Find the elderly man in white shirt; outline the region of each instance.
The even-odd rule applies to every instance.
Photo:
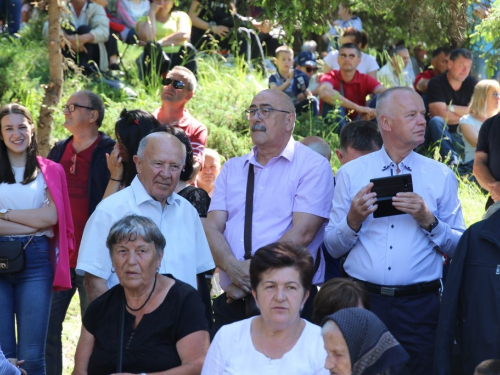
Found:
[[[84,283],[90,302],[119,282],[113,270],[106,243],[110,227],[118,220],[131,212],[151,218],[158,226],[166,239],[167,243],[159,272],[163,274],[169,274],[197,288],[196,275],[215,268],[206,237],[196,209],[186,200],[174,192],[185,162],[186,152],[183,144],[174,136],[168,133],[158,132],[149,135],[142,140],[139,146],[138,154],[134,156],[138,174],[130,186],[112,195],[101,202],[87,222],[80,247],[76,272],[85,275]]]
[[[460,202],[457,195],[458,185],[454,172],[443,164],[413,152],[414,148],[424,142],[426,124],[424,103],[419,95],[411,88],[397,87],[388,90],[380,95],[377,105],[377,118],[384,144],[382,149],[349,162],[338,170],[332,209],[325,236],[325,244],[330,254],[336,258],[348,254],[344,267],[347,274],[363,282],[370,296],[370,308],[382,320],[411,357],[408,367],[411,374],[431,374],[432,369],[435,335],[439,310],[439,291],[442,272],[442,253],[452,257],[458,242],[465,229]],[[379,207],[370,179],[391,176],[400,174],[411,174],[414,192],[401,192],[392,198],[392,205],[404,214],[376,218],[372,215]]]

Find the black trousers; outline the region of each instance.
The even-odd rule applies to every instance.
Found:
[[[178,53],[165,53],[158,43],[147,43],[144,49],[142,68],[145,80],[153,74],[158,76],[167,72],[176,66],[183,66],[192,71],[197,77],[198,65],[196,55],[196,49],[190,44],[183,45]]]
[[[85,72],[90,72],[95,71],[94,67],[99,65],[100,56],[98,44],[88,43],[84,45],[87,51],[88,52],[78,52],[74,55],[71,54],[69,47],[66,46],[62,51],[63,56],[70,58],[75,61],[78,66],[85,68]],[[82,25],[77,28],[70,24],[67,28],[66,25],[62,25],[62,29],[69,35],[82,35],[90,32],[91,28],[87,25]]]
[[[226,293],[223,293],[213,301],[214,322],[211,331],[211,339],[213,339],[218,330],[223,326],[229,324],[249,318],[246,314],[246,305],[244,300],[237,300],[230,304],[226,304],[227,297]],[[310,294],[301,313],[301,317],[306,320],[312,322],[312,314],[314,297],[315,297],[318,291],[317,287],[313,285],[310,290]]]
[[[438,320],[440,303],[438,292],[421,295],[400,297],[394,297],[384,296],[379,294],[369,293],[370,303],[370,310],[379,317],[393,335],[410,355],[410,361],[405,365],[411,375],[428,375],[432,373],[437,324]]]

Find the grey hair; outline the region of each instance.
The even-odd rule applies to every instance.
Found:
[[[128,214],[128,215],[114,223],[109,232],[106,242],[107,247],[111,257],[113,246],[123,241],[134,241],[140,236],[147,243],[153,243],[158,257],[162,257],[166,243],[165,238],[155,223],[150,219],[146,217],[133,214]]]
[[[175,72],[176,71],[187,76],[187,80],[186,85],[188,90],[193,92],[194,93],[196,89],[197,84],[197,80],[196,77],[192,71],[187,68],[183,66],[175,66],[171,71],[171,72]]]
[[[78,94],[82,94],[86,96],[87,97],[89,102],[89,106],[95,110],[98,111],[98,117],[96,121],[96,124],[98,128],[101,126],[105,115],[105,108],[104,103],[101,97],[97,94],[89,90],[82,90],[78,92]]]
[[[187,153],[186,147],[176,136],[171,133],[167,132],[164,127],[161,127],[149,134],[141,140],[138,147],[137,155],[142,161],[144,158],[144,152],[150,138],[157,137],[160,135],[163,136],[167,137],[171,139],[175,139],[182,145],[183,151],[183,159],[182,163],[184,164],[186,163]]]
[[[380,94],[377,100],[376,109],[376,113],[377,119],[380,123],[380,117],[388,112],[392,114],[392,110],[395,105],[391,101],[393,94],[399,91],[404,91],[414,93],[416,93],[413,88],[399,86],[397,87],[393,87],[386,90]]]

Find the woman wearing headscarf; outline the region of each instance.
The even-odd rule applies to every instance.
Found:
[[[324,319],[322,332],[325,346],[328,354],[325,366],[332,373],[340,375],[380,375],[384,374],[399,375],[408,374],[403,364],[410,358],[407,353],[376,315],[369,311],[361,308],[349,308],[340,310]]]

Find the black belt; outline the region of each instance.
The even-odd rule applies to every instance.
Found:
[[[392,297],[408,296],[426,294],[431,293],[437,291],[441,288],[441,283],[439,279],[433,281],[415,284],[398,286],[392,286],[380,285],[367,282],[360,280],[354,279],[364,284],[365,288],[368,292]]]

